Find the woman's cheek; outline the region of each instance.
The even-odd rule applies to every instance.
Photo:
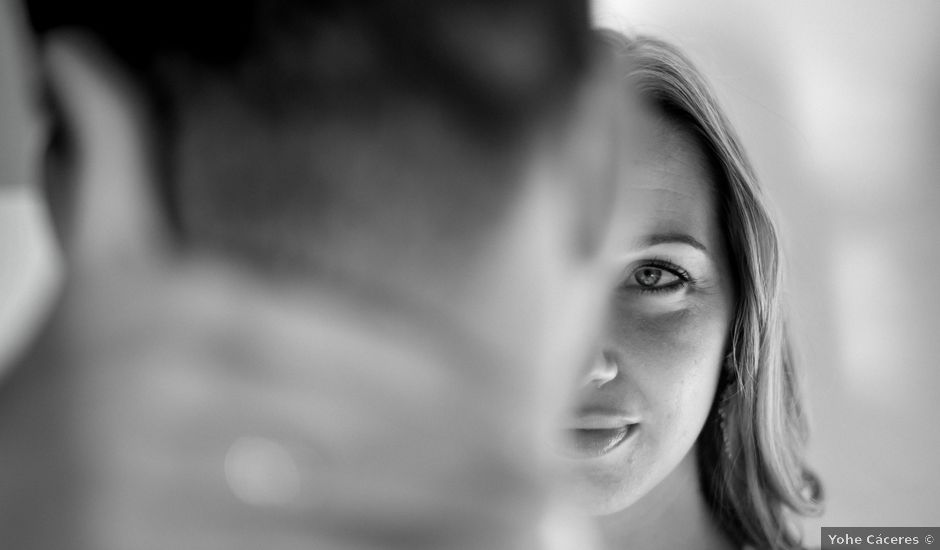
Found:
[[[642,296],[622,298],[618,303],[614,318],[614,334],[609,335],[623,356],[628,368],[640,367],[661,370],[673,370],[686,362],[683,358],[694,357],[700,336],[696,334],[697,313],[692,306],[665,307],[659,302],[659,298]]]
[[[616,334],[611,336],[615,339],[625,374],[639,389],[653,409],[657,422],[677,428],[682,432],[692,429],[707,416],[717,385],[724,345],[724,337],[721,324],[711,318],[715,311],[692,304],[679,308],[660,308],[658,304],[636,303],[647,298],[640,297],[619,306],[616,318]]]

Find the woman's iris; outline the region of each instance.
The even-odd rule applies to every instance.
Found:
[[[637,270],[635,273],[634,278],[639,285],[643,287],[655,287],[661,279],[663,275],[663,270],[661,269],[650,267],[645,267]]]

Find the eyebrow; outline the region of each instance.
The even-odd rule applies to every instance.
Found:
[[[682,233],[663,233],[661,234],[654,234],[646,236],[643,241],[646,246],[652,246],[667,243],[683,243],[691,246],[703,252],[708,253],[707,247],[699,241],[690,235]]]

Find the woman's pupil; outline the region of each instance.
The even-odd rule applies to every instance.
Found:
[[[635,277],[636,281],[642,286],[654,286],[660,279],[662,275],[662,270],[653,268],[645,268],[638,271]]]

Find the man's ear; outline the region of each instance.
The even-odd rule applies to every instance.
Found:
[[[145,95],[118,60],[91,36],[77,31],[54,31],[46,38],[40,54],[54,116],[51,154],[65,152],[64,158],[48,165],[48,192],[70,269],[96,268],[118,262],[124,266],[149,262],[166,247],[165,221],[156,198],[155,134]]]

